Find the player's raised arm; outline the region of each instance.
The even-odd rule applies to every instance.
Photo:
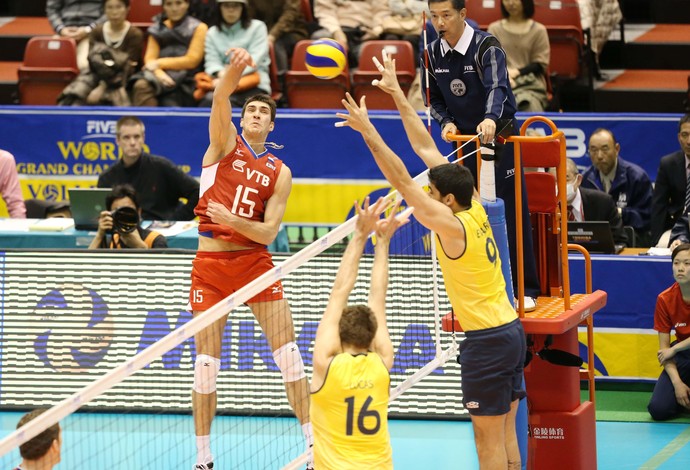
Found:
[[[332,357],[342,351],[342,347],[339,335],[339,322],[351,292],[355,285],[361,256],[369,234],[373,232],[380,215],[390,202],[381,198],[371,206],[367,197],[361,209],[357,203],[355,206],[357,216],[356,229],[343,255],[323,317],[318,326],[315,340],[313,358],[314,374],[312,382],[318,388],[322,382]]]
[[[209,137],[210,143],[203,160],[203,166],[212,165],[234,149],[237,130],[232,121],[232,110],[229,98],[237,87],[243,71],[248,66],[255,66],[252,58],[246,50],[239,48],[233,48],[228,52],[232,55],[230,63],[226,68],[226,72],[220,79],[214,91],[209,124]]]
[[[377,221],[376,228],[376,240],[374,261],[371,274],[371,280],[368,306],[374,313],[377,323],[377,331],[372,343],[372,350],[380,355],[388,370],[392,368],[394,360],[394,350],[387,327],[386,314],[386,300],[389,277],[389,257],[390,241],[396,230],[401,226],[409,222],[409,216],[412,212],[412,208],[408,208],[405,212],[398,214],[399,202],[391,210],[389,216],[385,219]]]
[[[361,134],[385,177],[395,189],[397,189],[409,205],[415,207],[415,216],[418,221],[428,228],[443,236],[454,238],[458,237],[458,222],[450,208],[442,203],[429,197],[422,187],[412,179],[402,161],[386,144],[369,119],[364,96],[358,105],[348,92],[347,99],[342,101],[349,113],[336,113],[343,121],[335,124],[339,127],[349,126]]]
[[[408,139],[416,154],[423,160],[427,167],[431,168],[448,162],[440,152],[435,142],[428,132],[419,116],[407,99],[400,86],[397,78],[395,61],[384,50],[382,55],[383,65],[375,56],[373,59],[376,66],[382,74],[381,80],[374,80],[373,84],[392,96],[400,114]]]

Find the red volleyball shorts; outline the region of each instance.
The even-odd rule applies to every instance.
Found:
[[[191,277],[191,285],[189,299],[192,311],[205,311],[274,267],[271,255],[264,247],[252,249],[228,252],[198,252],[193,262]],[[283,299],[283,286],[279,279],[257,295],[249,299],[246,303],[252,303],[279,300]]]

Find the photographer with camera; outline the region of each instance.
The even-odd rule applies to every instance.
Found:
[[[118,249],[138,248],[142,249],[153,248],[168,248],[167,239],[161,234],[155,231],[145,229],[140,226],[141,211],[136,192],[131,185],[116,185],[106,200],[107,210],[100,213],[98,230],[88,249],[108,248]]]

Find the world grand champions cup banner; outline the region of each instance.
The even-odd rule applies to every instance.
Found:
[[[68,187],[95,186],[99,174],[117,161],[119,153],[115,140],[115,123],[122,115],[137,115],[146,125],[146,151],[169,158],[187,173],[199,178],[202,158],[208,144],[209,109],[151,108],[81,108],[0,106],[0,148],[11,152],[16,159],[24,197],[54,200],[66,200]],[[334,128],[336,110],[289,110],[279,109],[275,129],[267,139],[283,148],[270,150],[291,168],[294,181],[284,220],[289,223],[339,224],[345,220],[354,200],[388,186],[359,134],[347,128]],[[678,150],[677,125],[680,115],[545,113],[566,134],[568,154],[582,169],[590,164],[587,149],[588,138],[595,129],[604,127],[612,130],[621,146],[620,156],[643,167],[654,181],[660,156]],[[399,115],[390,111],[371,111],[371,118],[385,140],[402,159],[413,176],[425,169],[409,145]],[[452,147],[441,140],[438,125],[432,124],[432,134],[442,153],[450,154]],[[233,122],[239,128],[239,110],[235,110]],[[0,216],[7,214],[5,208],[0,206]],[[518,115],[520,121],[528,115]]]

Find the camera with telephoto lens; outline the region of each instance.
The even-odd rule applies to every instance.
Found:
[[[121,207],[112,212],[113,228],[117,233],[131,233],[136,229],[139,223],[139,215],[136,209],[124,206],[126,207]]]

